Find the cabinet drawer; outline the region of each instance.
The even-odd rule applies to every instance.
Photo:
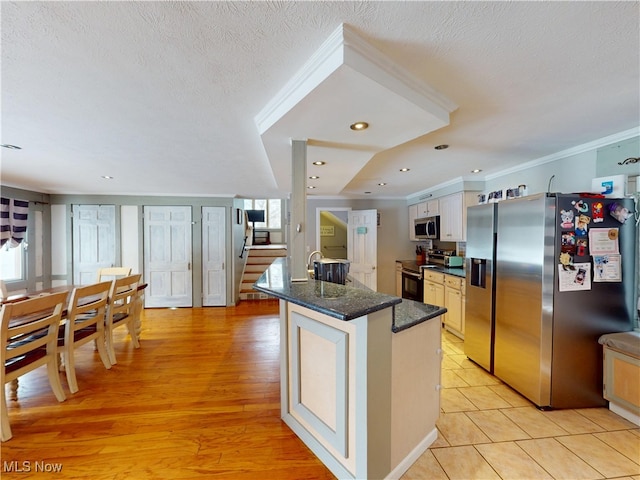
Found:
[[[460,278],[448,275],[445,275],[444,282],[446,286],[457,290],[460,290],[462,286],[462,279]]]
[[[424,279],[427,280],[431,281],[435,283],[440,283],[441,285],[444,281],[445,274],[429,271],[428,270],[424,272]]]

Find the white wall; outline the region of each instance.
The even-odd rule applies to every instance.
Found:
[[[591,179],[595,177],[597,154],[595,150],[591,150],[564,158],[560,160],[539,165],[513,173],[492,178],[486,181],[484,193],[516,187],[521,184],[527,185],[528,194],[540,193],[549,191],[567,193],[591,191]]]
[[[121,223],[121,265],[131,267],[134,274],[143,273],[143,267],[142,260],[139,249],[140,237],[139,227],[142,225],[141,212],[139,206],[123,205],[121,208],[121,215],[120,219]]]

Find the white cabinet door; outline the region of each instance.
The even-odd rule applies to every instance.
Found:
[[[437,306],[444,307],[445,301],[444,286],[441,284],[433,282],[425,279],[423,289],[423,295],[424,303]]]
[[[458,193],[446,196],[439,199],[440,220],[440,240],[453,242],[458,241],[464,241],[463,214],[464,203],[463,192]]]
[[[418,240],[415,235],[415,226],[414,222],[417,217],[418,219],[418,205],[411,205],[408,207],[409,217],[409,239],[412,241],[416,241]]]
[[[439,215],[439,201],[440,200],[437,199],[426,202],[426,206],[427,216],[434,216]]]
[[[192,236],[191,207],[183,206],[144,206],[144,277],[148,283],[148,287],[145,292],[145,307],[192,307]]]
[[[445,324],[462,334],[463,305],[461,291],[445,285],[444,292],[444,300],[447,311],[445,314],[444,319]]]
[[[72,205],[73,217],[73,283],[77,285],[83,285],[95,283],[98,268],[116,266],[116,244],[115,205]]]
[[[225,237],[226,233],[225,222],[225,207],[202,207],[202,254],[203,284],[203,306],[222,306],[226,305],[226,283],[225,260],[226,255],[225,244]]]

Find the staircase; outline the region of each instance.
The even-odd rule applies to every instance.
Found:
[[[247,259],[240,288],[240,300],[249,300],[266,299],[270,297],[263,293],[253,289],[253,285],[258,278],[262,275],[269,265],[278,257],[287,257],[287,252],[286,245],[274,245],[255,245],[247,247],[248,253]]]

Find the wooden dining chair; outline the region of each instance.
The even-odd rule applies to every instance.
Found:
[[[107,303],[112,281],[106,281],[96,284],[74,288],[69,301],[68,313],[58,336],[58,346],[62,353],[63,363],[70,392],[75,393],[78,389],[75,367],[75,349],[93,340],[99,353],[102,362],[106,369],[110,369],[111,365],[105,343],[105,324]]]
[[[23,375],[43,365],[47,366],[49,383],[59,403],[66,399],[60,380],[57,365],[57,346],[58,332],[63,310],[66,305],[67,291],[3,305],[0,311],[0,335],[2,368],[0,372],[1,396],[0,400],[1,416],[1,427],[0,436],[2,441],[9,440],[12,436],[8,415],[6,400],[5,385]]]
[[[6,285],[4,281],[2,280],[0,280],[0,299],[5,299],[8,297],[8,293]]]
[[[144,292],[148,285],[147,283],[143,283],[141,279],[138,284],[136,294],[133,301],[135,302],[133,313],[134,311],[134,322],[135,332],[138,339],[140,339],[141,329],[141,314],[144,307]]]
[[[106,267],[98,269],[97,276],[97,282],[101,282],[107,280],[112,280],[130,275],[133,268],[127,267]]]
[[[115,328],[126,325],[135,349],[140,347],[136,332],[135,323],[135,315],[137,288],[142,274],[135,274],[113,280],[110,288],[106,319],[106,345],[110,363],[113,365],[117,364],[115,353],[113,332]]]

